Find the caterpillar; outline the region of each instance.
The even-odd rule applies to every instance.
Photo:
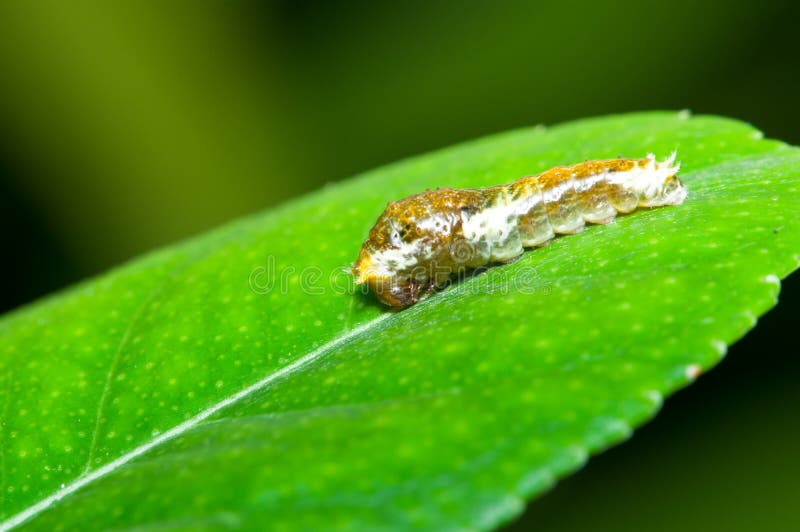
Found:
[[[351,270],[357,284],[366,284],[385,305],[403,307],[415,303],[448,282],[453,274],[492,263],[504,263],[514,261],[528,248],[546,245],[558,234],[574,234],[583,230],[586,223],[605,224],[613,221],[618,214],[630,213],[638,208],[682,204],[687,194],[685,186],[676,176],[680,166],[675,153],[659,163],[652,153],[641,159],[622,158],[588,161],[577,165],[556,167],[539,174],[523,177],[511,183],[480,189],[458,189],[444,188],[426,191],[388,204],[369,233]]]

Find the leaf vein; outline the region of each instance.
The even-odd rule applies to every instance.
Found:
[[[156,288],[151,291],[139,306],[121,338],[109,368],[101,395],[98,404],[93,432],[86,463],[82,474],[86,474],[90,471],[93,458],[96,451],[103,413],[105,409],[113,379],[117,372],[122,351],[129,341],[132,332],[144,313],[144,311],[153,299],[173,276],[171,275],[161,281]]]

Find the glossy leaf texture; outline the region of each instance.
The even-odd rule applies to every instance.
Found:
[[[776,301],[780,280],[800,263],[800,152],[734,120],[681,113],[640,113],[579,121],[550,128],[528,128],[471,142],[378,169],[264,213],[232,223],[201,237],[158,251],[4,317],[0,322],[1,525],[48,529],[142,527],[165,528],[260,527],[302,529],[342,527],[491,528],[514,518],[530,499],[585,462],[587,456],[624,439],[659,409],[663,398],[721,360],[727,346],[745,333]],[[385,203],[428,188],[488,186],[584,159],[668,154],[677,148],[690,198],[681,206],[640,211],[529,252],[513,264],[491,268],[403,311],[388,311],[371,296],[355,292],[345,271]]]

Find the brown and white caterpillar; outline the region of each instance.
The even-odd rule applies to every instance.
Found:
[[[447,282],[452,274],[494,262],[509,262],[521,255],[524,248],[546,245],[557,234],[574,234],[583,230],[585,223],[604,224],[612,222],[618,213],[628,213],[638,208],[682,204],[688,191],[676,175],[680,166],[673,155],[659,163],[652,154],[642,159],[619,159],[589,161],[572,166],[557,167],[536,175],[523,177],[509,184],[480,189],[441,189],[428,191],[389,203],[370,232],[352,269],[358,284],[366,283],[386,305],[405,306],[413,304]]]

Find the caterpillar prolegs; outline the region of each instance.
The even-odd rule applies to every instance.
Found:
[[[652,154],[642,159],[617,159],[589,161],[571,166],[557,167],[536,175],[523,177],[509,184],[480,189],[444,189],[431,190],[389,203],[370,232],[352,269],[358,284],[366,283],[386,305],[407,307],[449,281],[452,274],[493,262],[508,262],[522,254],[525,248],[544,245],[558,234],[573,234],[581,231],[586,223],[603,224],[611,222],[618,213],[628,213],[638,208],[682,204],[688,191],[676,175],[680,166],[673,155],[659,163]]]

